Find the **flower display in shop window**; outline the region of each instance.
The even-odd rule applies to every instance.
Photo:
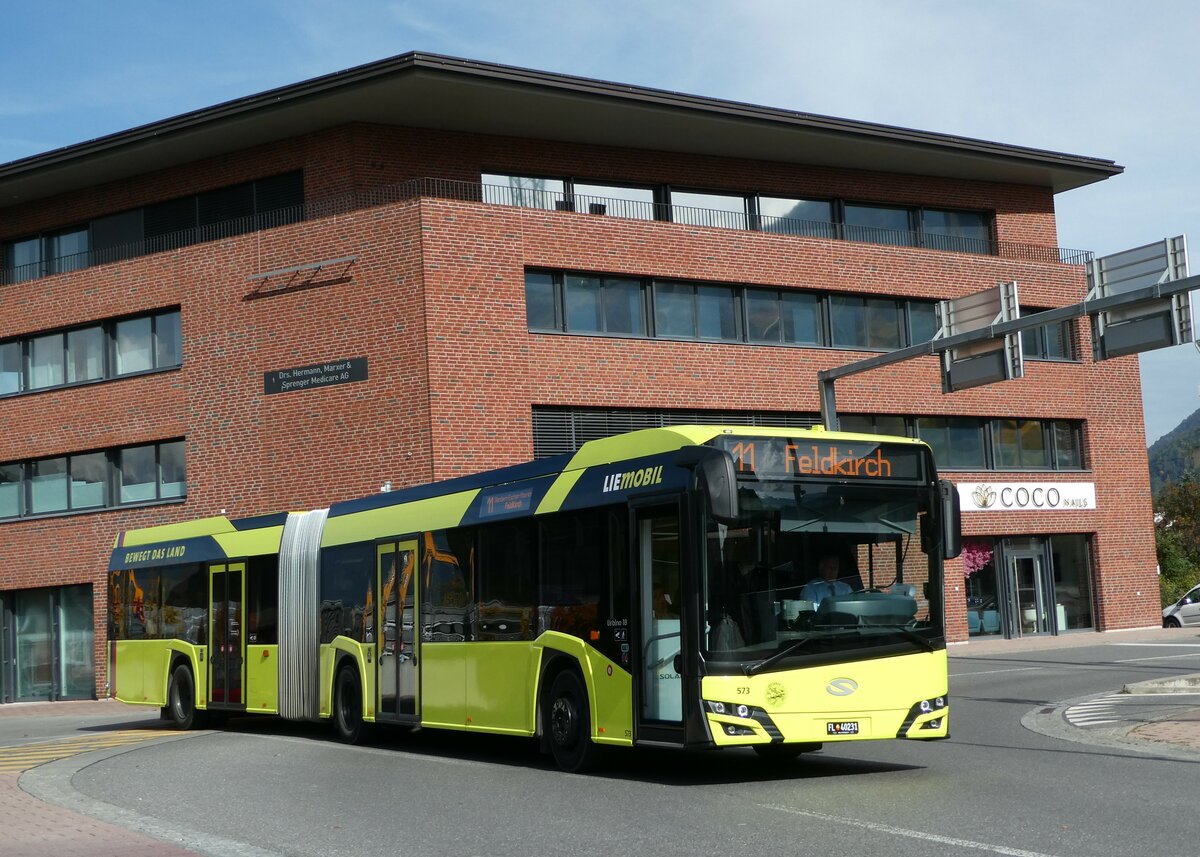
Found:
[[[961,554],[963,562],[964,577],[968,578],[976,572],[992,563],[994,548],[986,542],[977,540],[964,540]]]

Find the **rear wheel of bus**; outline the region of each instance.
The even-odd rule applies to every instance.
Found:
[[[556,675],[551,684],[549,692],[544,698],[543,720],[551,752],[560,769],[569,772],[581,772],[594,765],[600,749],[592,742],[589,703],[586,689],[580,676],[574,669],[566,669]]]
[[[335,680],[334,693],[333,720],[339,739],[347,744],[357,744],[366,739],[368,725],[363,722],[362,697],[362,687],[357,668],[353,663],[347,662],[339,669]]]

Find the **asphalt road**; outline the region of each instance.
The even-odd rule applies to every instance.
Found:
[[[951,656],[952,740],[932,744],[895,742],[832,745],[785,768],[769,768],[749,751],[699,754],[646,751],[618,753],[598,775],[562,775],[529,741],[441,732],[391,733],[370,747],[345,747],[330,740],[326,729],[273,720],[237,720],[227,730],[105,753],[87,767],[60,761],[25,774],[21,784],[133,826],[179,832],[191,847],[222,855],[487,855],[491,857],[593,853],[694,856],[698,854],[883,855],[1005,854],[1023,857],[1113,855],[1194,855],[1200,848],[1195,818],[1200,785],[1200,754],[1122,745],[1113,728],[1071,724],[1065,713],[1135,681],[1200,671],[1200,637],[1165,638],[1166,645],[1126,644],[1111,634],[1100,644],[1050,650]],[[1165,700],[1144,702],[1136,716],[1151,719]],[[107,725],[130,729],[136,721]]]

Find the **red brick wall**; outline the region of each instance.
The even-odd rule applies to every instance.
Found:
[[[1024,305],[1051,307],[1081,300],[1085,284],[1080,268],[966,255],[431,200],[358,211],[0,288],[0,339],[169,306],[182,306],[184,365],[176,371],[0,400],[0,462],[186,436],[189,494],[185,503],[0,524],[0,590],[88,582],[95,584],[97,667],[103,665],[104,567],[117,530],[222,513],[233,517],[320,505],[373,492],[387,479],[400,486],[526,460],[532,453],[530,410],[536,404],[817,411],[816,371],[856,359],[858,352],[529,334],[525,324],[523,277],[526,266],[936,298],[953,297],[1016,278]],[[394,128],[353,125],[0,212],[0,236],[13,237],[174,196],[303,167],[309,200],[422,175],[477,181],[481,169],[817,196],[995,209],[1000,239],[1054,244],[1053,196],[1043,189]],[[839,382],[839,405],[844,412],[1038,417],[1086,420],[1090,473],[1038,474],[1036,480],[1096,481],[1099,508],[1093,512],[966,517],[969,534],[1096,533],[1102,629],[1154,624],[1159,613],[1136,361],[1127,359],[1097,365],[1031,363],[1025,379],[943,397],[933,357]],[[370,380],[319,390],[263,396],[263,372],[350,357],[368,358]],[[264,281],[248,279],[257,273],[348,256],[353,264]],[[966,638],[963,603],[950,597],[950,635]],[[965,481],[998,477],[993,473],[955,475]]]

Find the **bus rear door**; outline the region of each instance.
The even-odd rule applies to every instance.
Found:
[[[415,623],[418,612],[417,542],[410,540],[377,544],[376,612],[375,623],[376,630],[377,694],[376,707],[377,719],[381,721],[412,722],[419,720],[418,634]]]

